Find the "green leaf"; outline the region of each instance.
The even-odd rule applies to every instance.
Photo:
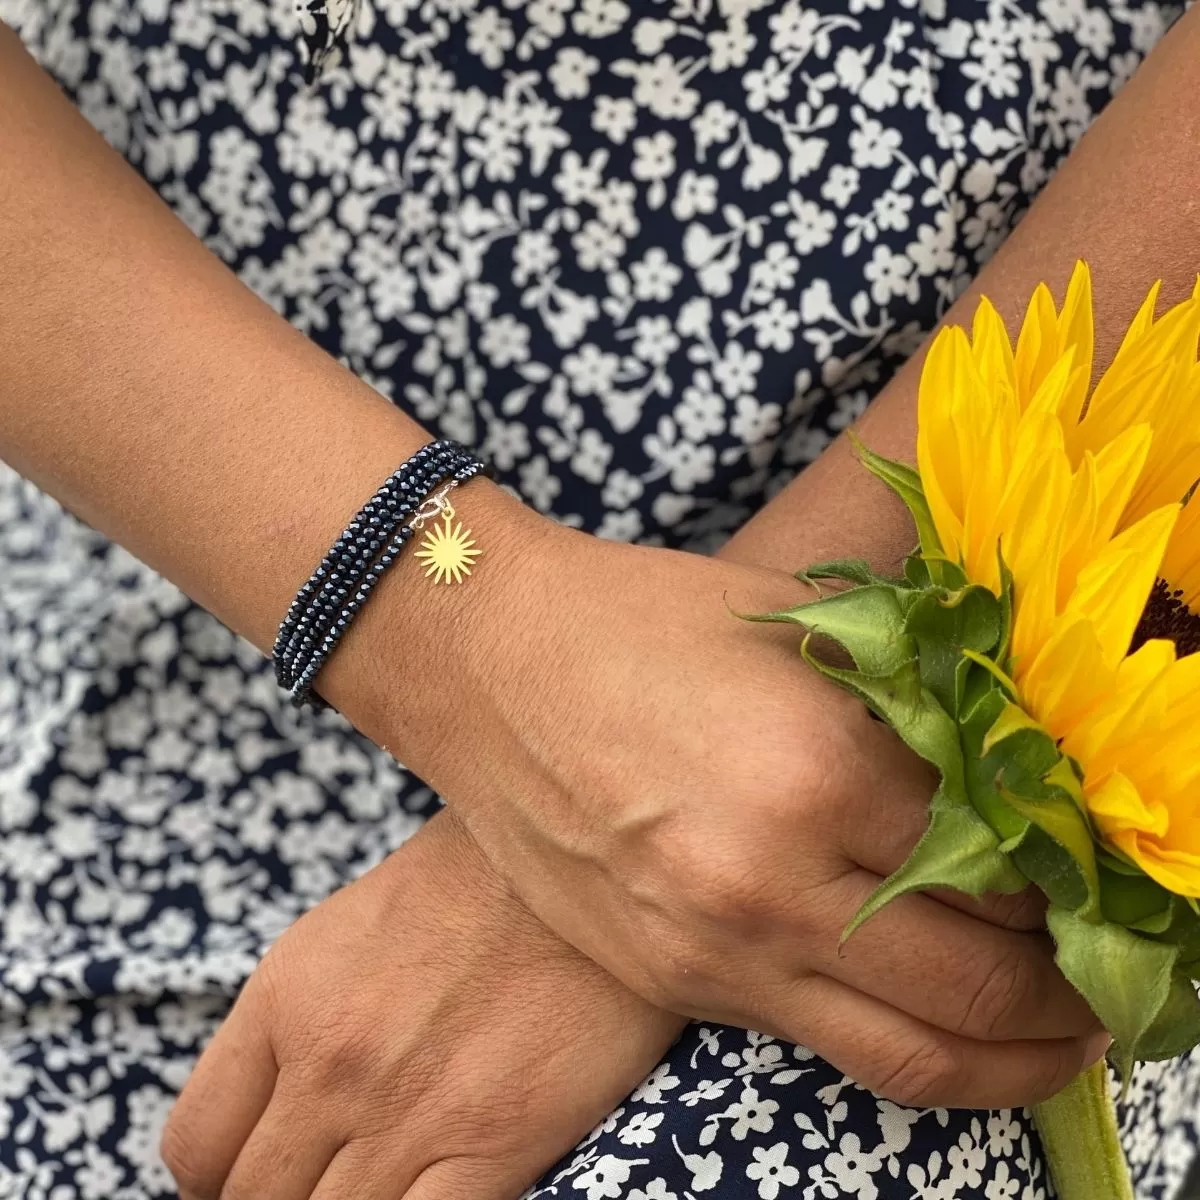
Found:
[[[1004,831],[1009,828],[989,791],[994,791],[1014,814],[1035,826],[1012,850],[1015,863],[1042,890],[1054,905],[1071,909],[1084,908],[1089,916],[1099,915],[1100,891],[1093,832],[1083,810],[1079,782],[1071,766],[1047,732],[1020,707],[1004,699],[979,744],[982,755],[976,770],[968,757],[968,784],[974,803],[987,805],[985,814]],[[981,711],[972,725],[966,744],[972,748],[987,711]]]
[[[932,588],[915,598],[907,614],[905,629],[917,644],[922,682],[951,714],[957,713],[957,673],[965,648],[985,654],[996,646],[1000,633],[999,601],[988,589],[973,585],[945,595]]]
[[[876,584],[863,587],[856,587],[795,608],[759,615],[746,616],[747,620],[773,622],[794,622],[814,633],[832,638],[847,650],[860,670],[872,674],[889,674],[915,657],[915,645],[904,631],[904,615],[895,587]]]
[[[1168,1040],[1165,1031],[1156,1023],[1170,996],[1178,948],[1143,936],[1109,922],[1090,920],[1052,904],[1047,912],[1047,923],[1057,945],[1056,961],[1066,978],[1074,985],[1115,1040],[1110,1056],[1124,1080],[1128,1080],[1131,1065],[1143,1055],[1143,1040],[1153,1027],[1155,1035],[1146,1045],[1153,1050]],[[1167,1019],[1176,1010],[1167,1008]]]
[[[1000,743],[1009,737],[1023,731],[1033,731],[1045,734],[1043,727],[1020,706],[1007,700],[1004,707],[984,737],[981,748],[984,754],[988,754]]]
[[[956,672],[957,711],[959,723],[965,726],[979,723],[982,704],[990,711],[994,707],[998,690],[992,675],[964,656]],[[985,723],[979,736],[983,736],[988,727]],[[1005,697],[1000,692],[999,698],[1002,703]]]
[[[1011,852],[1013,862],[1045,895],[1052,904],[1072,910],[1097,911],[1094,891],[1090,889],[1088,879],[1081,864],[1046,830],[1032,822],[1020,842]]]
[[[868,470],[894,491],[908,509],[913,517],[932,581],[936,583],[945,583],[941,571],[943,551],[917,471],[908,465],[885,458],[872,452],[852,432],[848,434],[858,456]]]
[[[1007,790],[1008,771],[1002,773],[1001,793],[1014,810],[1048,835],[1070,858],[1066,864],[1044,855],[1035,863],[1033,856],[1037,841],[1024,843],[1016,860],[1023,871],[1040,886],[1052,902],[1067,907],[1084,909],[1081,915],[1096,917],[1100,912],[1100,886],[1093,833],[1083,811],[1079,785],[1067,760],[1060,756],[1052,768],[1042,776],[1043,787],[1032,797]]]
[[[1173,974],[1167,998],[1149,1029],[1142,1035],[1137,1056],[1139,1060],[1156,1061],[1174,1058],[1190,1050],[1200,1042],[1200,999],[1192,982],[1182,973],[1177,971]]]
[[[1100,887],[1101,910],[1106,919],[1122,925],[1133,926],[1162,917],[1168,922],[1161,929],[1143,928],[1144,932],[1165,933],[1172,921],[1174,907],[1167,889],[1143,874],[1131,875],[1124,871],[1115,871],[1110,867],[1106,856],[1097,855]]]
[[[1186,974],[1193,978],[1200,978],[1200,919],[1180,896],[1172,896],[1171,901],[1172,919],[1165,932],[1155,935],[1156,939],[1176,946],[1180,949],[1176,972]]]
[[[978,898],[987,892],[1016,893],[1028,886],[1028,881],[999,850],[999,841],[990,827],[968,806],[945,804],[936,796],[927,830],[904,864],[878,887],[859,910],[842,935],[842,942],[891,901],[910,892],[935,888],[951,888]]]
[[[958,804],[967,804],[962,751],[955,723],[929,691],[922,687],[916,661],[910,659],[889,675],[874,675],[831,667],[817,661],[808,653],[806,644],[805,657],[815,669],[857,695],[900,736],[913,751],[937,767],[942,776],[942,789],[948,801]]]
[[[1006,694],[1011,697],[1015,697],[1018,693],[1015,683],[993,659],[988,656],[980,654],[965,647],[963,651],[964,656],[987,671],[1001,686]]]
[[[1097,851],[1098,861],[1107,868],[1119,874],[1134,876],[1144,876],[1143,870],[1126,855],[1115,847],[1109,846],[1100,846]]]
[[[906,579],[914,588],[923,589],[932,585],[928,565],[918,551],[911,554],[904,560],[904,575]]]
[[[982,748],[985,739],[1009,701],[991,675],[981,670],[968,680],[959,719],[963,747],[965,779],[970,802],[1004,842],[1019,846],[1029,827],[1029,822],[1014,811],[996,788],[1005,763],[997,752],[983,753]],[[1025,783],[1024,776],[1018,776],[1014,782]],[[1045,763],[1043,771],[1052,766],[1052,760]],[[1035,785],[1040,779],[1040,773],[1034,777]]]
[[[866,559],[848,558],[815,563],[795,573],[796,579],[810,584],[816,587],[816,581],[823,579],[838,579],[858,585],[867,585],[880,581]]]

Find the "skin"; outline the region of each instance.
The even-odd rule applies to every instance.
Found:
[[[918,830],[929,781],[897,746],[802,671],[781,641],[718,613],[712,591],[743,611],[797,598],[794,583],[744,564],[780,566],[853,552],[892,565],[913,537],[897,506],[865,479],[838,444],[730,543],[724,564],[596,542],[546,525],[483,484],[473,484],[461,508],[495,562],[521,561],[525,574],[481,569],[471,588],[433,596],[398,565],[322,677],[321,689],[369,735],[394,748],[445,791],[490,863],[544,920],[647,997],[688,1013],[741,1021],[801,1039],[891,1097],[912,1102],[1000,1103],[1041,1097],[1099,1051],[1090,1025],[1045,963],[1045,940],[999,927],[1029,923],[1029,912],[956,910],[919,896],[877,919],[875,940],[834,961],[835,937],[870,880],[903,856]],[[187,236],[39,78],[10,40],[0,42],[0,90],[12,119],[0,132],[0,228],[0,319],[7,355],[0,372],[0,453],[264,647],[288,599],[351,510],[424,435],[266,312]],[[1168,300],[1190,289],[1196,226],[1195,108],[1178,100],[1194,92],[1200,23],[1189,15],[1092,131],[950,319],[961,319],[982,289],[1011,320],[1040,278],[1061,289],[1076,256],[1087,253],[1097,283],[1098,361],[1103,361],[1154,276],[1164,275]],[[860,425],[864,438],[882,452],[911,457],[917,364],[903,370]],[[202,1195],[221,1195],[230,1153],[260,1121],[254,1112],[216,1136],[184,1105],[172,1166],[185,1162],[184,1147],[208,1146]],[[259,1036],[274,1048],[288,1022],[320,1027],[286,988],[255,1017]],[[675,770],[650,787],[631,763],[699,764],[715,736],[729,749],[687,786]],[[950,964],[927,944],[933,915],[965,923],[947,935],[980,961]],[[478,780],[449,751],[461,726],[480,732],[476,755],[494,769]],[[578,753],[577,713],[599,713],[599,744],[619,754]],[[615,979],[583,975],[568,990],[580,1012]],[[803,877],[763,888],[761,862],[803,863]],[[297,932],[293,971],[325,959]],[[421,984],[451,998],[462,981],[426,971]],[[449,686],[436,698],[420,690],[429,667],[442,668]],[[614,712],[610,696],[624,684],[640,701],[633,713]],[[615,577],[630,581],[626,603],[597,605]],[[1129,238],[1128,213],[1153,212],[1156,226]],[[432,1098],[452,1128],[466,1097]],[[578,890],[579,903],[559,910],[549,881]],[[917,995],[914,962],[940,985]],[[660,716],[700,708],[693,728]],[[883,832],[863,846],[854,834],[870,820]],[[425,1147],[437,1162],[453,1163],[462,1151]],[[349,1091],[379,1082],[363,1064]],[[328,468],[296,498],[314,460]],[[57,148],[40,160],[20,153],[34,143]],[[413,962],[435,934],[414,934]],[[576,675],[545,679],[546,660]],[[325,1197],[359,1194],[334,1180]],[[437,876],[434,852],[413,864]],[[430,920],[453,923],[450,903]],[[554,652],[571,636],[571,662]],[[4,170],[6,156],[34,168]]]

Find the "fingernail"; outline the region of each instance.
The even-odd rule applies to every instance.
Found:
[[[1085,1047],[1085,1064],[1089,1067],[1093,1065],[1103,1057],[1112,1043],[1112,1039],[1107,1031],[1101,1030],[1088,1038]]]

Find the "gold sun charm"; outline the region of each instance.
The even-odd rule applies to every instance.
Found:
[[[482,552],[471,538],[469,530],[464,530],[461,522],[456,526],[452,526],[454,510],[447,505],[442,511],[442,523],[436,525],[425,534],[420,548],[414,555],[427,566],[425,576],[434,576],[434,583],[460,583],[464,577],[470,575],[473,562]]]

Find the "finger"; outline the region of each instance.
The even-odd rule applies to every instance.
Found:
[[[396,1141],[386,1145],[378,1139],[361,1139],[352,1141],[341,1147],[328,1166],[311,1195],[311,1200],[399,1200],[409,1195],[409,1190],[426,1167],[427,1157],[407,1148],[399,1149]]]
[[[860,757],[847,767],[847,777],[855,779],[853,797],[828,814],[834,821],[831,832],[839,848],[851,862],[884,877],[901,866],[928,827],[930,803],[937,784],[937,772],[908,749],[893,732],[877,722],[864,723],[856,732],[855,745]]]
[[[161,1153],[178,1186],[182,1200],[218,1200],[225,1180],[243,1146],[270,1101],[278,1073],[269,1039],[253,1017],[244,992],[200,1059],[173,1110],[162,1134]]]
[[[403,1194],[403,1200],[464,1200],[467,1196],[472,1200],[519,1200],[523,1193],[537,1181],[538,1173],[535,1169],[526,1177],[517,1177],[511,1168],[482,1160],[461,1158],[439,1162],[426,1168],[408,1191]]]
[[[1055,965],[1053,946],[1047,935],[1009,931],[966,915],[923,895],[915,894],[899,898],[860,927],[844,944],[829,948],[816,968],[925,1022],[966,1037],[990,1040],[1071,1038],[1090,1035],[1099,1024],[1080,994],[1069,984]],[[863,871],[828,886],[824,899],[834,907],[833,927],[841,929],[880,881]]]
[[[792,1038],[805,1044],[851,1078],[883,1098],[914,1107],[1012,1108],[1039,1103],[1058,1092],[1105,1052],[1109,1039],[1103,1033],[1084,1039],[994,1042],[974,1041],[928,1025],[838,981],[822,976],[811,976],[790,995]]]
[[[219,1200],[307,1200],[344,1142],[328,1100],[287,1077],[285,1072],[280,1077],[270,1103],[236,1159]]]
[[[364,1141],[351,1142],[341,1149],[312,1194],[311,1200],[470,1200],[517,1200],[537,1179],[539,1169],[531,1166],[523,1172],[518,1164],[502,1164],[479,1158],[459,1156],[420,1167],[391,1158],[378,1142]]]
[[[1031,886],[1020,892],[1009,895],[990,893],[978,900],[966,894],[944,889],[933,890],[925,894],[941,903],[981,920],[1007,929],[1029,932],[1046,930],[1046,897],[1035,887]]]
[[[860,803],[845,806],[839,815],[839,846],[850,861],[872,873],[886,878],[903,864],[929,825],[929,804],[937,779],[930,766],[911,753],[891,731],[875,723],[863,733],[865,784],[858,792]],[[933,893],[940,902],[1006,928],[1032,930],[1044,927],[1045,899],[1032,887],[1014,896],[989,895],[980,900],[945,889]]]

